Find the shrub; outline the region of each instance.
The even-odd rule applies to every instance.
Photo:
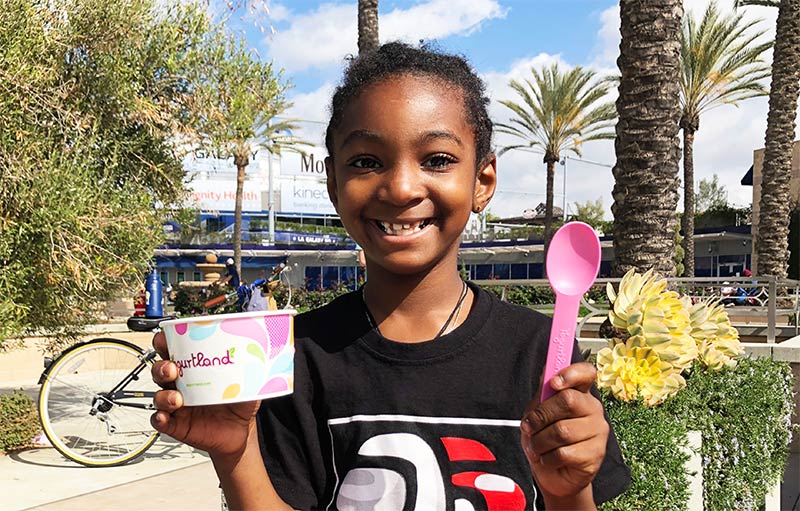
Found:
[[[9,451],[25,447],[30,445],[31,439],[39,432],[40,428],[37,413],[32,399],[20,391],[16,391],[11,394],[0,395],[0,451]]]

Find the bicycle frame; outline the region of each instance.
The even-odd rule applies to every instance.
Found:
[[[139,365],[129,373],[114,387],[108,393],[104,398],[119,406],[123,406],[150,410],[154,410],[155,406],[151,403],[146,404],[138,403],[128,403],[120,400],[128,398],[142,398],[146,397],[155,398],[155,392],[151,391],[128,391],[124,390],[125,386],[132,381],[138,380],[140,374],[147,366],[148,362],[152,360],[156,357],[156,351],[151,348],[139,357],[140,361]]]

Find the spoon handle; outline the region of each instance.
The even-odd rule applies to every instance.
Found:
[[[555,393],[550,384],[551,378],[564,368],[571,364],[577,317],[581,295],[569,295],[557,293],[556,298],[546,362],[542,383],[541,402],[545,401]]]

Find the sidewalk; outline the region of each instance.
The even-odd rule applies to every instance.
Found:
[[[128,464],[119,467],[97,468],[85,467],[67,460],[51,447],[36,448],[0,456],[0,511],[59,511],[64,510],[99,511],[138,511],[165,508],[198,511],[216,511],[220,509],[220,492],[217,478],[207,454],[162,435],[159,439],[144,455]],[[0,392],[6,393],[21,388],[35,400],[39,389],[37,382],[42,369],[42,354],[37,347],[37,339],[29,339],[24,348],[0,354]],[[149,346],[153,334],[129,332],[124,325],[110,324],[96,326],[85,340],[97,337],[114,337],[127,340],[144,347]]]
[[[143,456],[126,465],[106,468],[88,468],[69,461],[52,448],[36,448],[0,456],[0,511],[34,511],[68,510],[95,511],[112,509],[116,511],[134,511],[156,509],[161,504],[173,509],[190,509],[194,511],[215,511],[220,509],[220,492],[215,472],[206,453],[188,447],[168,437],[162,436]]]

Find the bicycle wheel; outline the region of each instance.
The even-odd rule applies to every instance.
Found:
[[[152,393],[159,389],[150,376],[151,361],[120,390],[133,392],[135,397],[115,398],[109,395],[141,362],[143,351],[135,345],[122,340],[103,338],[76,345],[63,353],[50,366],[39,392],[39,415],[44,432],[54,447],[68,459],[87,466],[111,466],[123,464],[140,455],[154,443],[159,434],[150,425],[149,417],[154,411],[143,407],[152,404]]]

